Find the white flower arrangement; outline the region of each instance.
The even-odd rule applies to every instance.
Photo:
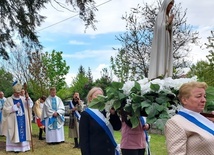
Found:
[[[163,91],[171,91],[171,89],[178,90],[179,90],[180,86],[185,83],[195,81],[197,81],[197,76],[190,78],[185,78],[173,79],[170,77],[163,79],[157,79],[150,81],[146,78],[145,78],[142,80],[136,81],[140,84],[141,88],[141,95],[143,95],[151,91],[153,91],[150,86],[152,84],[158,84],[160,86],[160,90],[159,88],[158,92]],[[130,95],[131,90],[134,86],[135,82],[133,81],[126,81],[122,88],[124,94],[128,96]]]
[[[156,123],[156,125],[159,129],[163,129],[165,122],[177,112],[181,106],[179,102],[177,97],[178,91],[182,84],[194,81],[197,81],[197,77],[173,79],[170,77],[163,79],[155,79],[150,81],[146,78],[138,81],[128,81],[124,83],[117,82],[113,82],[111,86],[106,88],[106,96],[99,96],[91,102],[89,106],[95,108],[109,112],[110,109],[113,108],[118,111],[120,111],[122,107],[124,111],[127,112],[128,117],[130,120],[134,129],[139,123],[139,116],[147,116],[147,123]]]

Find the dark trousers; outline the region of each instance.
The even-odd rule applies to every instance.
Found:
[[[44,130],[45,133],[45,128],[43,129],[39,128],[39,140],[43,140],[42,135]]]
[[[144,155],[145,153],[145,149],[121,149],[122,153],[122,155]]]
[[[74,139],[75,146],[73,147],[79,147],[78,138],[74,138]]]

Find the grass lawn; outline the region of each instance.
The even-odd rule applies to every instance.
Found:
[[[38,155],[81,155],[80,150],[78,149],[73,149],[73,144],[74,146],[73,139],[69,138],[68,137],[68,128],[69,127],[65,126],[65,143],[63,143],[56,145],[50,145],[46,144],[45,140],[38,140],[38,132],[39,130],[36,124],[32,123],[33,129],[33,134],[32,132],[33,138],[34,153],[32,150],[24,153],[19,153],[19,155],[33,155],[31,154]],[[165,143],[165,139],[163,135],[159,135],[151,134],[150,148],[152,153],[152,155],[167,155],[166,150]],[[0,155],[12,155],[16,154],[12,152],[6,152],[5,149],[5,137],[0,137]],[[120,132],[115,132],[115,136],[117,143],[120,143],[120,141],[121,135],[120,137]]]

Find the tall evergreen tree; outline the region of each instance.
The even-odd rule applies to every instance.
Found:
[[[88,78],[86,74],[85,76],[85,70],[83,66],[81,65],[78,70],[77,76],[73,79],[71,87],[71,93],[73,94],[75,92],[79,92],[81,99],[85,101],[86,103],[86,97],[89,90],[91,89],[88,84],[89,84],[89,78]]]
[[[112,75],[108,70],[107,68],[103,68],[101,72],[101,78],[96,80],[94,83],[95,86],[100,87],[102,88],[105,93],[105,89],[110,86],[111,86],[112,80]]]
[[[93,83],[91,82],[93,82],[93,78],[92,73],[90,67],[88,69],[87,76],[89,80],[89,82]]]

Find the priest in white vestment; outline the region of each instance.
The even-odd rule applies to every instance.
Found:
[[[172,32],[172,23],[174,16],[172,13],[170,16],[170,11],[174,3],[174,0],[164,0],[160,9],[157,16],[154,29],[154,32],[152,44],[150,58],[149,70],[148,75],[148,79],[152,80],[153,79],[161,77],[163,78],[168,77],[172,77],[173,71],[173,59]]]
[[[45,125],[46,138],[46,142],[51,144],[55,144],[66,141],[65,140],[64,135],[64,123],[65,119],[64,116],[65,112],[65,108],[63,103],[61,99],[57,96],[56,95],[56,88],[52,87],[50,90],[50,94],[48,98],[46,100],[44,104],[41,120]]]
[[[15,82],[13,85],[13,90],[14,92],[12,96],[7,98],[2,111],[3,115],[2,121],[2,132],[6,137],[6,151],[20,152],[24,152],[30,150],[30,145],[29,141],[31,141],[31,131],[30,133],[31,125],[31,118],[29,118],[29,116],[31,117],[33,103],[20,96],[21,88],[22,90],[22,85]],[[26,94],[26,97],[28,97],[28,94]]]

